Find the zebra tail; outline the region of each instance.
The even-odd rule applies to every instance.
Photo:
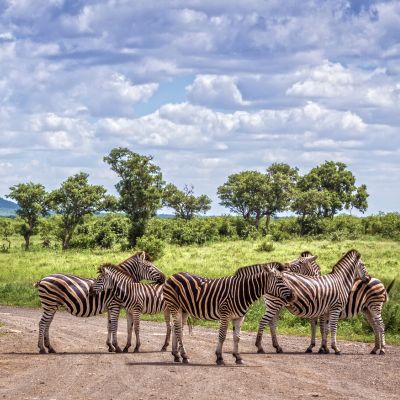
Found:
[[[393,286],[395,282],[395,280],[394,278],[386,289],[387,294],[389,293]]]

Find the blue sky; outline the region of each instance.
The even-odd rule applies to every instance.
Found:
[[[69,176],[80,171],[88,172],[91,183],[104,185],[113,194],[117,178],[102,160],[113,147],[125,146],[138,153],[154,155],[154,162],[162,168],[164,179],[177,185],[193,184],[197,194],[205,193],[213,199],[212,214],[228,212],[219,205],[215,190],[234,172],[251,169],[263,171],[273,162],[283,162],[299,167],[301,174],[326,160],[344,161],[357,177],[357,184],[365,183],[370,194],[368,214],[384,211],[399,211],[400,179],[400,1],[296,1],[260,0],[233,1],[204,0],[188,1],[122,0],[75,1],[59,0],[0,0],[0,196],[7,194],[11,185],[27,181],[40,182],[51,191]]]

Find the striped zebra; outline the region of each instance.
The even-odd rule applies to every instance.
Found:
[[[136,344],[133,352],[139,352],[141,343],[140,340],[140,314],[154,314],[164,312],[165,319],[167,330],[165,341],[161,351],[165,351],[168,346],[171,332],[170,317],[169,310],[166,309],[163,297],[163,284],[146,284],[135,282],[130,275],[126,274],[126,272],[118,266],[110,264],[105,264],[99,268],[99,275],[93,282],[90,289],[90,292],[98,295],[106,291],[110,292],[113,297],[127,310],[128,330],[128,340],[124,352],[131,346],[132,328],[134,328],[136,339]]]
[[[376,278],[372,277],[367,284],[360,280],[356,280],[349,295],[347,302],[340,315],[339,320],[354,318],[361,313],[363,313],[371,326],[373,330],[375,338],[375,345],[370,354],[377,354],[378,350],[381,355],[385,354],[385,328],[381,313],[383,304],[388,301],[388,294],[394,284],[395,280],[393,280],[386,289],[382,282]],[[302,272],[305,275],[311,275],[310,271],[318,271],[318,275],[321,274],[319,265],[315,261],[316,258],[312,259],[312,254],[309,252],[303,252],[300,257],[310,257],[311,268]],[[315,345],[315,328],[312,331],[311,343],[306,352],[312,352],[312,349]]]
[[[291,272],[284,272],[284,278],[289,287],[293,289],[295,300],[286,306],[293,315],[314,319],[321,317],[328,321],[331,333],[331,346],[337,355],[341,353],[337,346],[336,339],[337,323],[341,313],[347,302],[348,297],[356,278],[360,277],[364,283],[369,282],[369,276],[360,258],[361,256],[359,252],[355,250],[350,250],[336,263],[331,273],[316,278],[302,275]],[[267,324],[270,326],[272,342],[273,346],[279,354],[283,349],[279,346],[276,334],[276,324],[280,310],[286,305],[283,301],[268,294],[263,297],[266,305],[266,311],[260,322],[256,342],[258,353],[265,353],[262,344],[262,340],[264,329]],[[328,353],[327,342],[328,329],[324,329],[322,333],[322,341],[320,352]]]
[[[266,269],[260,273],[249,276],[240,273],[242,268],[237,271],[235,275],[217,279],[209,279],[188,273],[178,273],[171,276],[164,285],[164,300],[171,314],[173,322],[172,353],[175,362],[180,362],[180,355],[184,363],[188,363],[188,357],[182,341],[182,322],[188,314],[198,319],[213,320],[220,320],[220,326],[216,353],[218,365],[223,365],[222,349],[226,336],[229,321],[233,319],[233,338],[234,342],[233,353],[237,364],[243,364],[239,351],[240,329],[246,313],[250,305],[266,292],[281,299],[283,303],[292,300],[292,292],[284,282],[281,273]],[[278,269],[283,266],[275,262],[275,266],[271,264],[269,269]]]
[[[117,333],[119,313],[122,305],[113,297],[110,291],[106,291],[95,295],[89,295],[89,289],[94,280],[71,275],[61,274],[53,274],[43,278],[35,284],[39,292],[39,296],[43,310],[43,314],[39,323],[39,334],[38,345],[40,353],[46,353],[46,347],[49,353],[56,353],[55,349],[50,345],[49,331],[50,325],[58,308],[63,307],[73,315],[80,317],[88,317],[100,314],[107,310],[108,312],[108,334],[106,343],[110,351],[122,352],[117,343]],[[132,277],[133,280],[138,281],[145,279],[160,283],[165,282],[165,275],[154,265],[150,261],[145,252],[139,252],[122,262],[119,267]]]

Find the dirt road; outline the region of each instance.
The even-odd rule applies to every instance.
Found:
[[[110,354],[105,350],[106,320],[102,316],[86,319],[74,317],[64,312],[57,312],[51,328],[52,343],[60,353],[41,355],[37,353],[37,325],[41,314],[40,310],[0,306],[0,321],[3,325],[0,329],[0,399],[98,399],[196,399],[233,398],[256,399],[300,399],[311,398],[334,399],[400,399],[400,347],[388,346],[386,357],[369,355],[371,344],[341,342],[342,356],[328,355],[304,354],[303,350],[307,347],[307,338],[291,337],[281,337],[281,344],[287,353],[275,355],[266,334],[269,354],[263,355],[254,354],[254,334],[242,333],[241,349],[246,365],[237,367],[231,354],[232,341],[230,336],[225,345],[227,366],[217,367],[214,363],[214,354],[217,337],[215,330],[196,327],[190,337],[185,330],[185,342],[191,363],[187,365],[173,363],[170,352],[163,353],[159,351],[162,345],[165,329],[163,324],[146,322],[141,323],[142,354]],[[120,335],[121,343],[125,342],[125,320],[121,320]]]

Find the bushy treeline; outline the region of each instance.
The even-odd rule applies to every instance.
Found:
[[[241,217],[233,216],[219,216],[189,219],[152,217],[148,224],[144,235],[139,241],[138,246],[156,253],[158,248],[162,248],[163,242],[181,245],[202,244],[216,241],[254,239],[264,237],[270,241],[281,241],[303,236],[301,227],[297,218],[293,217],[274,219],[270,222],[267,230],[261,220],[258,229]],[[355,240],[365,235],[376,236],[400,241],[400,213],[388,213],[365,217],[358,217],[346,215],[340,215],[333,218],[325,218],[317,220],[309,229],[308,237],[336,241],[347,239]],[[70,244],[70,248],[112,248],[116,246],[123,248],[129,247],[129,219],[122,214],[106,214],[86,217],[83,223],[77,226]],[[59,216],[55,215],[45,218],[41,218],[35,233],[40,239],[41,244],[46,247],[61,246],[62,232],[60,232]],[[9,247],[12,243],[12,236],[18,233],[21,224],[18,218],[0,218],[0,235],[2,242],[3,250]]]

